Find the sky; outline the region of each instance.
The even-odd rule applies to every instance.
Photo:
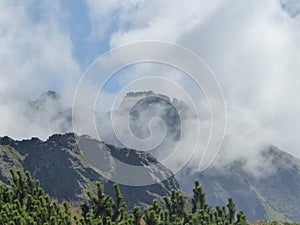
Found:
[[[18,138],[27,137],[29,133],[38,137],[40,129],[26,130],[24,115],[18,114],[24,101],[37,98],[43,91],[54,90],[64,97],[64,101],[71,105],[76,88],[83,74],[95,59],[113,48],[136,41],[153,40],[172,42],[185,47],[199,55],[207,64],[214,73],[223,92],[227,110],[226,149],[244,155],[264,142],[275,144],[294,155],[300,157],[300,144],[299,140],[300,126],[299,120],[300,110],[300,32],[299,1],[259,0],[215,0],[211,1],[201,0],[178,1],[142,0],[66,0],[58,1],[46,0],[12,1],[0,0],[0,96],[1,110],[0,135],[8,135]],[[108,101],[126,84],[137,78],[140,74],[130,71],[118,73],[107,85],[104,93]],[[178,73],[175,80],[191,91],[189,83]]]

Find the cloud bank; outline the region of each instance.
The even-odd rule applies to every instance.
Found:
[[[300,130],[299,116],[300,112],[300,76],[300,19],[295,0],[276,1],[272,0],[261,1],[257,0],[249,1],[218,0],[214,1],[196,0],[187,1],[131,0],[119,1],[87,0],[82,2],[86,7],[88,19],[84,24],[91,25],[85,40],[98,39],[111,48],[134,41],[149,40],[163,40],[177,43],[190,49],[202,57],[214,72],[224,93],[228,113],[227,130],[223,148],[231,156],[256,157],[255,149],[259,149],[267,143],[275,144],[300,158],[300,144],[298,137]],[[82,73],[87,68],[82,68],[74,55],[75,42],[70,29],[66,24],[68,17],[66,10],[58,2],[46,1],[9,2],[2,0],[0,4],[0,95],[1,115],[0,134],[20,138],[35,136],[45,137],[53,132],[61,132],[60,126],[33,126],[31,119],[24,115],[24,101],[35,98],[48,89],[54,89],[64,96],[66,104],[71,105],[75,87]],[[146,66],[121,74],[104,97],[108,105],[116,92],[131,81],[139,77],[140,73],[150,68]],[[181,73],[171,71],[175,81],[193,92],[194,88]],[[85,42],[88,48],[99,49],[98,42]],[[154,75],[161,73],[162,69],[152,69]],[[163,89],[159,83],[154,83],[154,89]],[[199,101],[196,92],[192,96],[195,102]],[[91,58],[91,55],[84,55],[79,59]],[[71,28],[75,30],[77,24],[73,24]],[[135,91],[143,88],[136,86]],[[177,97],[175,92],[171,98]],[[164,75],[169,71],[164,69]]]
[[[263,143],[272,143],[299,157],[300,153],[300,144],[298,140],[300,129],[298,118],[300,111],[300,102],[298,98],[300,94],[300,44],[300,36],[299,17],[296,12],[290,13],[294,8],[283,7],[283,1],[236,1],[229,0],[225,1],[187,1],[183,2],[165,1],[124,1],[121,6],[118,1],[111,2],[109,13],[118,29],[111,36],[109,44],[113,47],[133,41],[148,40],[163,40],[178,43],[189,48],[203,58],[214,72],[223,90],[227,106],[228,114],[226,148],[238,154],[244,155],[261,147]],[[101,17],[97,14],[91,14],[91,20],[95,27]],[[101,6],[102,2],[88,1],[91,10]],[[184,78],[179,78],[178,82],[184,82]],[[297,1],[284,1],[289,2],[297,3]],[[95,28],[95,32],[102,31]],[[127,7],[122,7],[123,3]]]
[[[71,99],[73,94],[72,90],[81,74],[81,69],[72,56],[72,43],[68,32],[64,30],[62,21],[64,16],[59,5],[52,1],[25,1],[0,1],[0,76],[1,80],[0,85],[0,135],[7,135],[17,138],[27,138],[33,136],[44,137],[58,130],[55,126],[51,127],[51,123],[46,126],[34,124],[32,122],[34,115],[28,115],[29,110],[25,110],[28,100],[37,98],[41,93],[51,89],[56,90],[67,98]]]

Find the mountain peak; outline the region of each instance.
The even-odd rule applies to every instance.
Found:
[[[42,95],[52,96],[50,97],[54,98],[60,98],[61,96],[56,92],[52,90],[48,90],[47,92],[42,93]]]
[[[147,91],[142,91],[132,92],[128,92],[125,97],[142,97],[147,96],[154,95],[156,94],[152,91],[151,90]]]
[[[38,99],[36,100],[38,101],[47,100],[51,100],[60,101],[62,97],[56,92],[52,90],[48,90],[47,92],[42,93]]]

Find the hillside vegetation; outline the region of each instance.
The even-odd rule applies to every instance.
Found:
[[[105,194],[103,185],[99,182],[96,183],[97,189],[96,193],[87,192],[88,199],[80,204],[81,209],[79,213],[71,209],[69,202],[64,202],[60,204],[50,198],[40,186],[39,180],[34,180],[28,172],[23,173],[19,171],[10,170],[12,178],[8,181],[10,185],[0,184],[0,224],[19,225],[70,225],[74,224],[79,225],[112,225],[116,224],[131,225],[143,224],[156,225],[160,225],[183,224],[187,225],[210,224],[235,224],[240,225],[247,224],[245,214],[241,211],[237,213],[233,200],[230,198],[227,205],[222,207],[218,206],[214,209],[207,204],[206,199],[206,195],[203,191],[198,181],[195,182],[194,194],[191,203],[191,208],[187,210],[185,196],[179,191],[173,189],[171,197],[164,197],[164,203],[154,199],[152,206],[146,208],[143,213],[141,208],[136,205],[132,211],[127,210],[126,204],[123,200],[123,197],[117,184],[114,185],[115,191],[115,196],[110,196]]]

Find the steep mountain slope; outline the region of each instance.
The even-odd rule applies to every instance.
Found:
[[[228,197],[232,196],[236,203],[238,208],[243,210],[249,220],[281,220],[300,221],[300,160],[273,146],[261,153],[266,162],[271,162],[261,166],[260,170],[265,170],[271,167],[273,171],[264,175],[256,175],[247,170],[244,166],[245,161],[236,161],[232,163],[225,168],[218,165],[218,159],[212,166],[202,173],[197,172],[193,172],[191,168],[187,168],[177,175],[179,181],[182,188],[187,191],[193,186],[190,180],[199,179],[207,193],[207,199],[210,205],[221,205],[226,203]],[[190,178],[186,179],[187,174],[191,174]]]
[[[188,165],[175,176],[184,191],[188,192],[192,190],[195,180],[200,180],[207,194],[208,203],[213,206],[227,204],[227,197],[233,197],[239,209],[245,211],[248,219],[253,220],[271,219],[282,220],[300,221],[300,169],[300,160],[275,147],[272,146],[261,152],[260,160],[262,163],[255,170],[264,171],[271,169],[271,173],[267,173],[262,176],[257,176],[247,169],[247,157],[220,165],[221,156],[212,166],[202,173],[196,172]],[[13,166],[30,170],[36,178],[40,178],[45,185],[45,190],[58,199],[77,199],[83,196],[83,189],[90,186],[91,181],[99,179],[106,183],[109,191],[111,190],[111,183],[107,181],[94,169],[88,165],[75,144],[75,137],[72,133],[67,135],[54,135],[45,142],[35,139],[19,142],[6,138],[1,139],[0,163],[1,169],[0,179],[5,180],[9,173],[7,168]],[[188,117],[193,117],[184,103],[175,99],[172,100],[166,96],[149,91],[145,92],[129,93],[125,96],[117,113],[122,113],[127,110],[133,100],[137,103],[130,108],[130,126],[137,137],[144,138],[149,135],[148,123],[155,116],[160,116],[164,121],[168,129],[166,137],[160,146],[150,152],[158,159],[163,159],[168,153],[168,149],[172,149],[177,140],[177,136],[181,132],[179,124],[181,119]],[[91,149],[101,153],[103,157],[98,163],[111,161],[111,155],[130,164],[150,163],[156,160],[148,154],[138,154],[134,151],[124,149],[121,143],[117,139],[111,126],[110,118],[111,114],[108,112],[104,114],[97,113],[98,132],[105,143],[98,142],[86,136],[81,137],[84,143]],[[63,106],[59,96],[55,93],[50,91],[41,95],[38,99],[30,103],[33,118],[42,118],[44,124],[52,123],[63,128],[61,132],[71,129],[71,110]],[[173,178],[163,183],[145,188],[141,187],[132,188],[125,186],[121,187],[128,201],[136,199],[142,203],[150,203],[154,195],[168,195],[170,189],[179,187]],[[149,171],[149,176],[160,176],[157,171],[164,175],[165,170],[168,175],[170,171],[160,164],[156,171]],[[108,163],[103,172],[114,173],[114,163]],[[55,181],[58,177],[61,182]],[[175,105],[177,112],[173,109]],[[40,119],[34,122],[39,123]]]
[[[101,180],[104,183],[107,193],[113,195],[114,191],[112,182],[106,179],[96,170],[87,163],[80,151],[77,144],[81,145],[83,143],[89,147],[93,146],[94,149],[110,157],[109,160],[113,162],[114,158],[136,164],[141,162],[145,165],[149,165],[157,162],[154,158],[148,154],[127,149],[121,149],[98,141],[86,136],[77,136],[72,133],[62,135],[53,135],[46,141],[42,141],[36,138],[20,141],[16,141],[7,137],[0,138],[0,159],[1,171],[0,178],[2,182],[6,183],[9,176],[8,168],[15,167],[24,170],[29,170],[33,176],[41,181],[41,185],[49,195],[60,201],[65,200],[75,201],[81,199],[85,196],[85,189],[93,189],[93,181]],[[172,177],[160,183],[142,187],[120,185],[120,187],[125,199],[128,203],[129,207],[132,207],[134,203],[142,205],[151,204],[154,197],[165,195],[170,195],[170,189],[178,189],[177,181]],[[160,164],[156,164],[160,167],[161,173],[155,172],[148,170],[149,176],[156,180],[158,176],[172,175],[170,171]],[[104,171],[107,173],[113,173],[115,168],[113,167],[114,163],[112,163],[109,171]]]

